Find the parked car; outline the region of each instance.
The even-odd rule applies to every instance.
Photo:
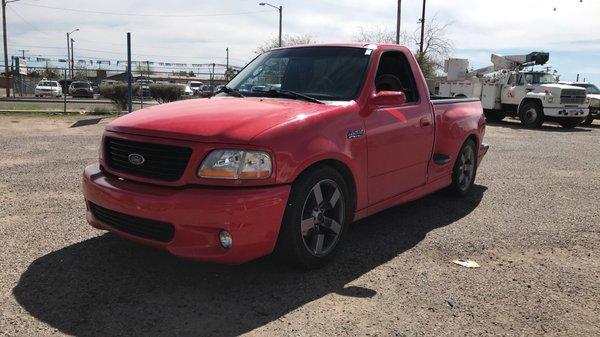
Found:
[[[41,80],[36,86],[34,92],[35,97],[42,97],[46,96],[53,97],[61,97],[63,91],[58,81],[45,80]]]
[[[139,96],[149,98],[151,97],[150,85],[154,83],[154,81],[147,79],[141,78],[136,81],[136,84],[139,88],[136,94]]]
[[[101,87],[103,85],[110,85],[120,84],[124,83],[116,80],[110,80],[104,79],[106,80],[102,80],[100,83]]]
[[[79,97],[94,98],[94,92],[91,83],[86,81],[73,81],[69,87],[69,94],[73,97]]]
[[[201,97],[210,97],[213,95],[214,91],[214,87],[209,85],[204,85],[202,86],[201,87],[199,93]]]
[[[194,92],[189,85],[184,84],[180,84],[183,88],[183,96],[193,96],[194,94]]]
[[[100,88],[98,84],[96,83],[92,83],[91,86],[92,84],[92,89],[94,94],[100,94]]]
[[[59,80],[58,82],[61,87],[62,92],[67,93],[68,93],[70,84],[74,81],[73,80],[67,79],[61,79],[63,80]]]
[[[190,81],[189,80],[188,85],[191,89],[193,91],[194,95],[199,95],[201,90],[201,87],[204,85],[203,82],[197,81]]]
[[[561,83],[586,89],[587,93],[587,97],[589,100],[589,114],[585,120],[580,124],[588,126],[592,124],[594,119],[600,119],[600,89],[595,85],[590,83],[574,82],[561,82]]]
[[[332,259],[349,223],[393,206],[445,189],[459,197],[472,192],[478,166],[489,147],[482,142],[486,124],[479,99],[431,99],[422,73],[411,51],[400,45],[345,44],[290,47],[269,51],[256,58],[215,97],[199,102],[195,100],[181,101],[136,111],[111,122],[104,132],[99,162],[84,169],[83,192],[87,206],[87,219],[92,226],[112,232],[127,239],[164,249],[181,258],[233,264],[245,262],[273,252],[301,267],[312,268],[321,266]],[[279,86],[279,90],[242,90],[250,83],[257,86]]]

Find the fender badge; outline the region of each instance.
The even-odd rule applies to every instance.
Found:
[[[357,130],[352,130],[348,131],[347,136],[348,139],[354,139],[362,137],[364,134],[364,129],[355,129]]]

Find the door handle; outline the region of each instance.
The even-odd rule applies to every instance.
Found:
[[[429,117],[424,117],[420,119],[420,126],[422,127],[426,127],[431,125],[431,121]]]

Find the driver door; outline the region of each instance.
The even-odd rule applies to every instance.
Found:
[[[400,105],[384,106],[370,105],[371,112],[365,122],[368,152],[368,185],[369,203],[373,204],[395,196],[425,184],[427,169],[433,146],[434,132],[431,106],[427,100],[420,100],[412,68],[404,54],[398,51],[388,51],[381,54],[376,79],[376,91],[402,91],[406,96],[406,102]]]

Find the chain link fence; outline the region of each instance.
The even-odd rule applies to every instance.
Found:
[[[29,67],[25,70],[21,69],[13,69],[10,82],[11,96],[0,101],[0,111],[34,111],[101,114],[116,113],[123,112],[110,97],[103,95],[103,86],[127,85],[127,72],[123,69],[87,69],[77,66],[73,68],[44,66],[46,67]],[[211,96],[235,74],[235,69],[213,66],[212,68],[179,70],[157,69],[138,63],[136,68],[132,72],[133,95],[132,100],[134,110],[151,105],[159,104],[152,94],[150,87],[162,84],[167,85],[178,85],[181,89],[181,95],[177,99],[185,99]]]

